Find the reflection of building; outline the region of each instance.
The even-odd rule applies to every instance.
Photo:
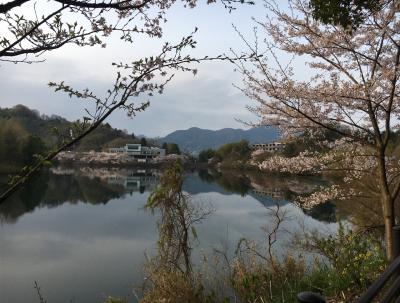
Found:
[[[261,150],[269,152],[278,152],[283,150],[285,146],[285,144],[280,142],[270,142],[272,143],[258,144],[254,144],[250,145],[250,148],[253,150]]]
[[[152,158],[160,156],[165,156],[165,149],[163,149],[156,147],[151,147],[143,146],[140,144],[127,144],[123,147],[117,148],[111,148],[110,147],[109,152],[114,153],[123,153],[129,156],[139,159],[143,159]]]
[[[138,191],[143,192],[146,190],[150,190],[156,187],[158,183],[158,179],[157,175],[148,171],[144,170],[138,170],[134,171],[130,171],[126,173],[122,174],[120,172],[107,176],[107,183],[114,185],[120,185],[129,191]]]
[[[269,197],[277,199],[284,199],[284,191],[279,189],[273,189],[267,190],[269,189],[262,190],[252,189],[251,192],[256,195],[262,197]]]

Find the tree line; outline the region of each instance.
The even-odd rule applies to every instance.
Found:
[[[0,108],[0,163],[0,171],[14,171],[25,166],[35,163],[38,155],[44,156],[55,146],[62,145],[64,141],[68,140],[74,137],[74,129],[76,122],[71,122],[59,116],[48,116],[42,115],[37,111],[22,105],[18,105],[12,108]],[[133,133],[111,127],[107,122],[100,125],[90,134],[69,148],[71,150],[79,152],[90,151],[104,151],[112,147],[121,147],[128,143],[139,143],[145,146],[158,146],[157,140],[136,137]],[[162,146],[166,148],[167,154],[180,154],[179,146],[173,143],[166,143]]]
[[[205,163],[210,162],[214,164],[219,163],[224,163],[228,165],[232,165],[234,163],[246,163],[250,159],[251,151],[248,141],[242,140],[237,142],[233,142],[221,145],[217,150],[210,149],[206,149],[200,152],[198,156],[199,163]]]
[[[48,148],[41,138],[36,135],[28,133],[19,123],[13,120],[0,120],[0,169],[7,170],[14,170],[16,169],[32,163],[35,159],[35,155],[42,155],[47,152]]]

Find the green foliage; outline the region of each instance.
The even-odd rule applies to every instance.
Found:
[[[28,134],[36,136],[40,138],[47,147],[59,146],[64,142],[80,134],[88,125],[87,121],[80,121],[70,122],[58,116],[51,116],[41,115],[36,111],[28,108],[22,105],[18,105],[12,108],[0,108],[0,121],[9,121],[9,123],[14,124],[13,128],[16,129],[16,125],[25,133],[25,137]],[[121,142],[140,142],[127,133],[121,130],[113,128],[107,123],[101,125],[75,145],[74,149],[78,151],[88,151],[92,150],[99,151],[103,148],[112,147],[111,145]],[[119,147],[124,145],[117,145]]]
[[[221,146],[216,150],[211,149],[207,149],[200,152],[198,159],[200,163],[207,163],[210,159],[212,164],[220,163],[221,167],[230,168],[237,167],[241,167],[246,164],[249,160],[251,155],[251,150],[248,141],[244,140],[240,140],[242,141],[228,143]]]
[[[293,157],[298,155],[302,152],[307,150],[310,151],[323,152],[327,150],[326,147],[321,144],[323,142],[332,142],[340,138],[340,135],[333,131],[324,129],[316,133],[312,133],[309,131],[305,131],[304,133],[300,134],[295,138],[285,144],[285,148],[283,149],[282,154],[287,157]]]
[[[122,142],[129,141],[126,143],[132,143],[132,141],[138,141],[131,138],[133,137],[129,135],[121,130],[115,129],[111,127],[108,123],[97,126],[95,130],[80,141],[76,148],[77,151],[87,151],[91,150],[100,151],[106,147],[112,144],[119,143],[118,140]],[[112,147],[120,147],[124,145],[124,144],[116,146],[109,146]]]
[[[296,294],[302,291],[310,290],[321,293],[328,298],[330,302],[342,301],[344,294],[347,302],[356,301],[354,297],[362,293],[377,277],[383,270],[386,263],[384,251],[373,237],[367,234],[357,234],[340,226],[337,234],[328,236],[313,235],[306,243],[305,248],[321,254],[328,262],[317,259],[309,265],[301,256],[296,258],[288,255],[281,261],[275,260],[274,264],[268,263],[263,263],[256,259],[239,257],[234,264],[231,279],[233,288],[240,302],[263,302],[267,303],[290,302],[296,302]]]
[[[80,134],[89,124],[84,121],[80,121],[70,122],[58,116],[51,116],[41,115],[36,111],[28,108],[22,105],[18,105],[12,108],[0,108],[0,171],[5,172],[14,172],[24,166],[31,165],[39,160],[40,157],[48,153],[49,149],[55,146],[59,146]],[[134,139],[134,135],[130,135],[126,132],[113,128],[107,123],[100,125],[92,132],[71,148],[77,151],[88,151],[92,150],[99,151],[111,147],[119,147],[129,143],[138,143],[139,139]]]
[[[246,140],[242,140],[238,142],[228,143],[223,145],[216,151],[215,156],[220,159],[229,158],[227,157],[240,158],[245,158],[249,156],[250,152],[249,144]]]
[[[326,24],[340,25],[345,28],[355,29],[364,21],[368,13],[378,11],[381,7],[380,1],[374,0],[310,0],[310,6],[313,12],[314,19],[321,21]]]
[[[159,185],[157,187],[150,195],[145,206],[146,208],[153,209],[160,206],[160,204],[172,204],[176,203],[178,199],[182,196],[183,174],[183,166],[178,162],[174,162],[171,166],[164,171]]]
[[[47,148],[45,144],[41,139],[41,138],[36,135],[28,135],[26,139],[25,140],[24,145],[21,152],[22,154],[22,160],[24,165],[28,165],[31,164],[37,159],[36,155],[43,155],[47,152]]]
[[[162,148],[166,150],[166,154],[173,154],[180,155],[181,153],[180,149],[178,145],[179,144],[173,143],[168,143],[164,142],[162,145]]]
[[[25,165],[30,165],[36,162],[40,156],[45,154],[47,152],[47,148],[41,138],[35,135],[28,134],[18,121],[14,119],[0,119],[0,163],[2,163],[0,170],[5,171],[23,167]]]
[[[374,237],[360,233],[356,233],[340,224],[339,229],[337,234],[326,237],[312,236],[309,240],[308,244],[321,254],[328,258],[330,264],[334,270],[334,275],[337,276],[348,285],[354,285],[365,288],[376,279],[378,275],[383,269],[386,263],[385,254],[379,242]]]
[[[14,120],[2,120],[0,123],[0,158],[2,163],[8,162],[13,164],[17,164],[21,162],[21,150],[23,145],[23,141],[27,134],[23,128]]]
[[[4,119],[5,120],[13,121],[18,124],[28,133],[40,137],[47,146],[52,146],[58,143],[59,138],[63,138],[69,135],[69,130],[70,122],[58,116],[54,115],[51,116],[41,115],[36,111],[28,108],[22,105],[17,105],[12,108],[0,108],[0,120]]]
[[[198,157],[199,161],[199,162],[203,163],[208,162],[208,160],[214,157],[215,153],[216,152],[212,149],[207,149],[200,152]]]

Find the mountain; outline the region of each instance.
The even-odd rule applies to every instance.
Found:
[[[226,128],[219,130],[210,130],[193,127],[186,130],[178,130],[171,133],[164,137],[159,139],[160,144],[161,143],[165,142],[178,144],[181,150],[194,153],[198,153],[202,150],[209,148],[215,149],[226,143],[239,141],[243,139],[249,141],[249,144],[270,142],[279,139],[279,133],[275,128],[265,127],[260,127],[252,128],[247,130],[239,129]]]

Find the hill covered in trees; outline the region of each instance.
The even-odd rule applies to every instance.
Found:
[[[13,129],[18,128],[26,133],[40,137],[47,146],[53,146],[58,144],[62,140],[69,138],[73,135],[74,123],[56,115],[46,116],[48,115],[41,115],[38,111],[30,109],[23,105],[18,105],[12,108],[0,108],[0,122],[10,124]],[[86,137],[77,145],[74,148],[79,151],[100,150],[105,146],[118,146],[126,141],[132,142],[132,140],[140,141],[140,139],[136,139],[133,134],[129,134],[121,130],[113,128],[107,123],[101,125],[94,131]]]
[[[59,116],[53,115],[49,116],[45,115],[41,115],[38,111],[30,109],[23,105],[18,105],[12,108],[0,108],[0,170],[5,171],[9,171],[16,167],[20,167],[33,163],[35,154],[44,154],[65,140],[73,137],[74,123]],[[76,145],[73,149],[77,151],[88,151],[92,150],[99,151],[105,148],[120,146],[130,142],[141,142],[141,139],[137,138],[133,135],[121,130],[113,128],[107,123],[100,125],[100,126]]]
[[[193,127],[186,130],[178,130],[169,134],[163,138],[159,139],[160,142],[170,142],[178,144],[181,150],[191,152],[198,153],[202,150],[211,148],[212,149],[216,149],[224,144],[232,142],[237,142],[245,139],[249,144],[270,142],[279,138],[279,134],[277,130],[273,128],[261,127],[253,128],[246,130],[240,129],[226,128],[219,130],[210,130]]]

